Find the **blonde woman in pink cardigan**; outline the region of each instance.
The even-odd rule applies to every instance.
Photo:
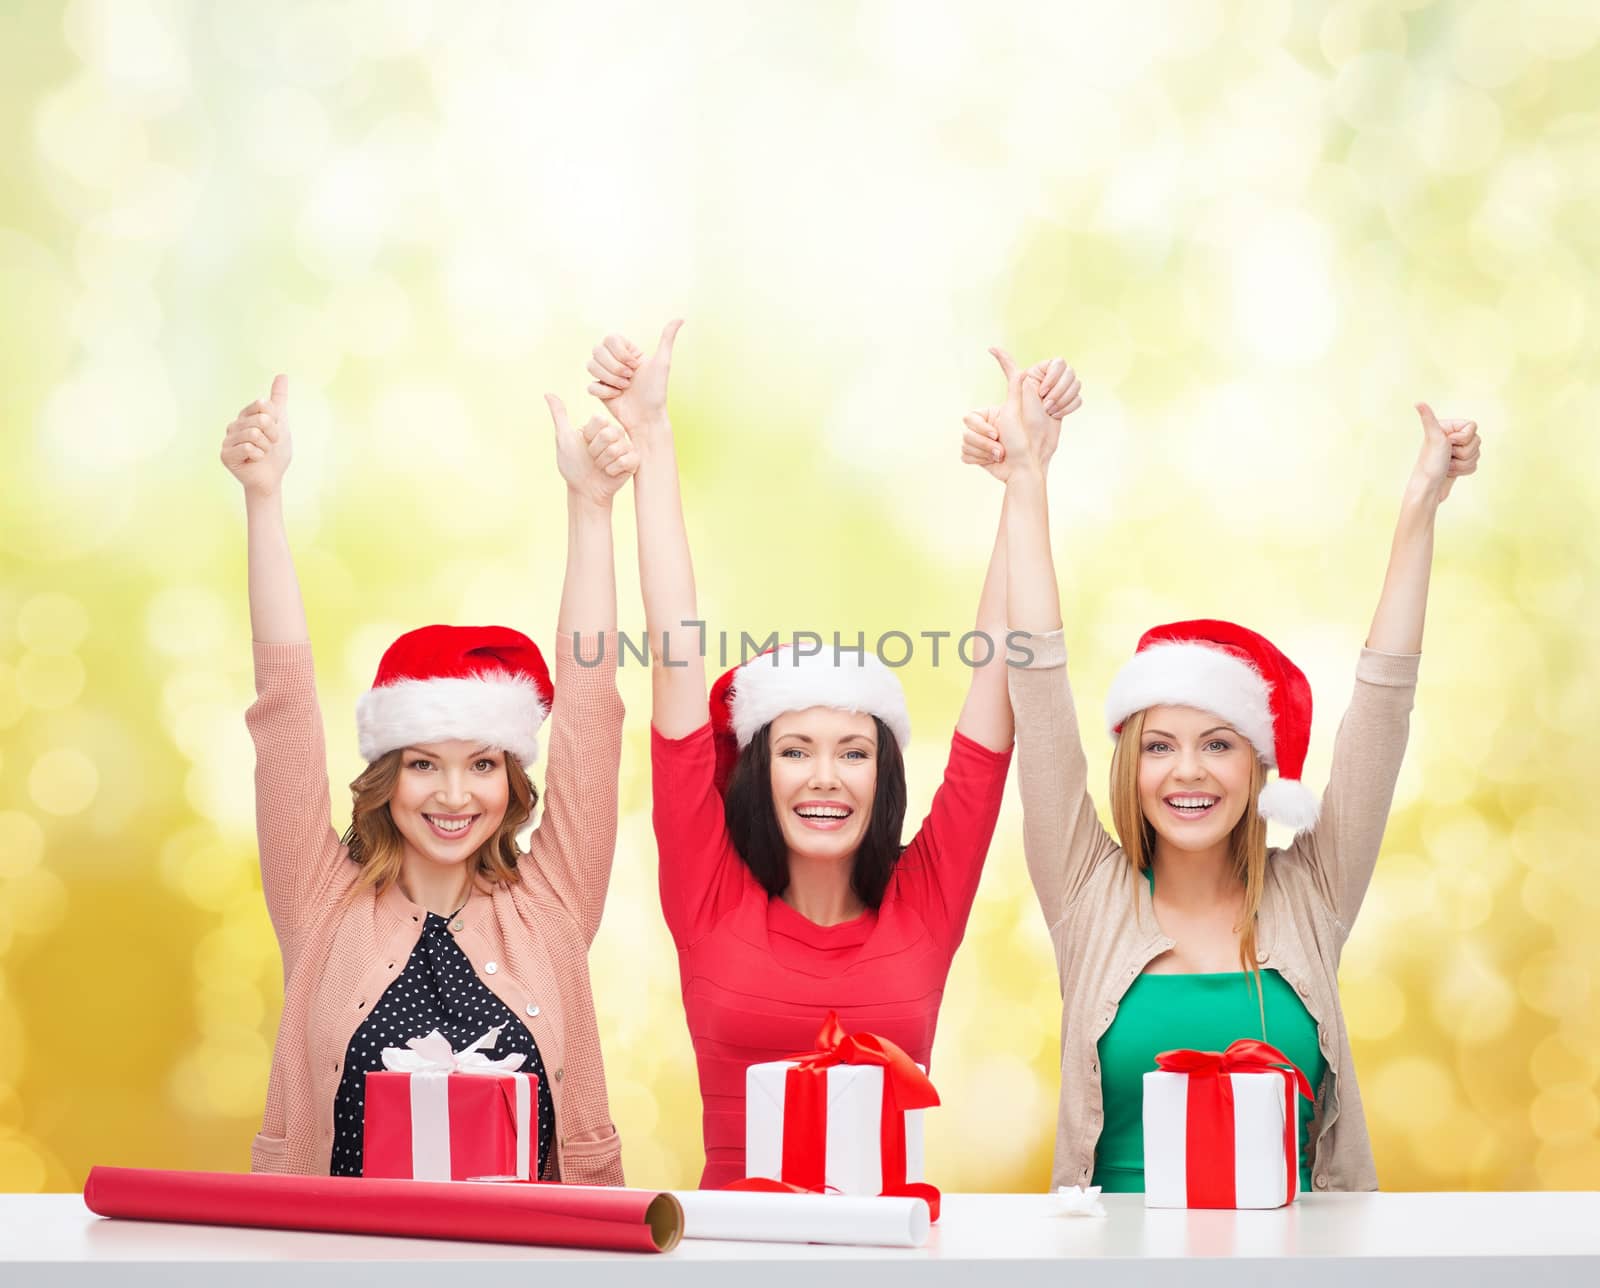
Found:
[[[623,707],[615,683],[616,612],[610,503],[638,464],[625,434],[600,419],[574,430],[553,395],[557,464],[567,486],[568,546],[553,679],[533,641],[510,628],[429,626],[400,637],[383,656],[373,688],[358,703],[358,736],[367,767],[352,784],[353,819],[343,838],[330,826],[331,802],[307,626],[283,519],[280,488],[292,455],[286,378],[279,375],[268,397],[244,407],[226,431],[220,459],[243,487],[246,504],[250,601],[257,697],[246,718],[256,749],[257,824],[264,894],[283,958],[285,988],[263,1122],[250,1153],[253,1172],[360,1175],[364,1074],[381,1068],[381,1051],[439,1029],[458,1050],[492,1032],[491,1058],[520,1053],[539,1079],[536,1174],[548,1180],[620,1184],[620,1144],[610,1114],[586,961],[603,910],[615,843]],[[525,853],[514,842],[537,800],[525,769],[536,757],[545,716],[550,724],[543,816]]]

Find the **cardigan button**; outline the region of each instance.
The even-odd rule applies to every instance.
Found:
[[[465,923],[458,918],[450,923],[449,928],[452,932],[457,933],[463,929]]]
[[[531,1002],[527,1004],[526,1011],[527,1015],[531,1017],[537,1017],[540,1013],[540,1007],[535,1003]]]
[[[557,1067],[552,1074],[554,1081],[559,1082],[562,1080],[564,1071],[563,1067]]]
[[[485,973],[492,975],[498,972],[498,963],[492,960],[485,963]]]
[[[1315,1186],[1319,1189],[1327,1189],[1328,1185],[1328,1179],[1326,1174],[1319,1174],[1315,1179]]]

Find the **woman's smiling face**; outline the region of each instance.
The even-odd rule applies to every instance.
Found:
[[[405,748],[389,807],[394,822],[411,851],[432,862],[445,865],[461,864],[475,855],[496,833],[505,817],[510,793],[504,753],[469,740],[444,739]]]
[[[1163,842],[1180,851],[1204,851],[1226,842],[1248,806],[1256,751],[1233,727],[1214,714],[1185,706],[1159,706],[1146,709],[1140,742],[1138,787],[1141,810]]]
[[[859,849],[871,816],[877,783],[877,728],[873,716],[820,707],[780,714],[769,726],[770,776],[773,805],[790,854],[849,861]]]

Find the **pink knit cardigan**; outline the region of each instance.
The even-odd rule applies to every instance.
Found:
[[[257,750],[256,805],[263,888],[284,963],[284,998],[261,1131],[251,1146],[251,1171],[323,1175],[329,1172],[335,1096],[349,1039],[419,942],[425,911],[395,887],[349,896],[359,870],[333,829],[323,734],[309,643],[255,644],[256,700],[245,717]],[[456,941],[483,982],[526,1024],[539,1046],[554,1101],[557,1140],[547,1178],[579,1183],[622,1184],[620,1142],[610,1117],[586,955],[600,923],[615,848],[623,707],[616,685],[615,635],[608,637],[605,662],[590,668],[577,664],[570,635],[557,636],[554,709],[550,718],[542,818],[519,865],[521,883],[475,890],[457,920]]]

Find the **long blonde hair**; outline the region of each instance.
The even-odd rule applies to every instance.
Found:
[[[354,894],[370,888],[381,894],[398,880],[404,848],[402,837],[388,808],[402,767],[402,750],[396,749],[371,762],[350,785],[353,801],[352,820],[342,842],[349,847],[349,857],[362,867],[350,893]],[[496,831],[470,861],[474,877],[493,885],[520,882],[516,833],[532,815],[538,795],[517,757],[506,751],[504,765],[510,791],[505,816]]]
[[[1156,842],[1155,829],[1145,816],[1139,798],[1138,780],[1145,712],[1141,710],[1126,718],[1116,741],[1110,775],[1112,817],[1122,848],[1137,873],[1143,874],[1150,865]],[[1266,866],[1266,824],[1256,804],[1265,779],[1265,769],[1258,755],[1253,757],[1249,792],[1245,810],[1230,837],[1233,873],[1244,883],[1245,896],[1239,935],[1241,969],[1259,978],[1257,955],[1257,916],[1263,895]]]

